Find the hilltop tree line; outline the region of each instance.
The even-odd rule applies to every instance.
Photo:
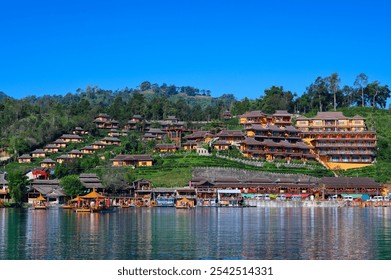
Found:
[[[341,85],[341,80],[338,73],[333,73],[329,76],[325,77],[317,77],[314,82],[309,85],[301,96],[286,90],[281,86],[273,86],[269,89],[265,90],[263,95],[253,101],[245,97],[243,100],[234,102],[231,107],[232,114],[241,114],[247,111],[254,110],[261,110],[266,113],[272,113],[276,110],[286,110],[292,113],[306,114],[310,112],[334,110],[343,107],[355,107],[353,106],[380,108],[385,108],[387,100],[390,96],[390,90],[388,85],[383,85],[377,80],[370,82],[367,75],[362,73],[357,76],[353,85]]]
[[[69,93],[63,96],[57,95],[47,95],[40,97],[32,96],[19,100],[11,98],[0,92],[0,148],[6,148],[10,153],[21,154],[42,146],[54,140],[64,133],[69,133],[75,126],[80,126],[89,131],[93,135],[97,133],[93,120],[99,113],[107,113],[113,118],[119,121],[122,127],[135,113],[141,115],[148,120],[159,120],[171,115],[189,123],[197,121],[209,121],[221,119],[224,111],[229,110],[235,115],[239,115],[251,110],[261,110],[266,113],[273,113],[277,110],[286,110],[292,113],[306,114],[311,112],[331,110],[343,107],[366,106],[385,108],[387,99],[390,95],[389,85],[383,85],[378,81],[369,82],[368,77],[364,74],[359,74],[353,85],[341,85],[339,75],[334,73],[327,77],[318,77],[306,90],[301,96],[286,90],[281,86],[272,86],[268,89],[258,98],[252,100],[248,98],[237,100],[233,94],[224,94],[218,98],[211,97],[210,90],[202,90],[189,86],[162,85],[152,84],[147,81],[143,82],[135,89],[126,88],[114,91],[102,89],[96,86],[88,86],[85,90],[79,89],[74,93]]]

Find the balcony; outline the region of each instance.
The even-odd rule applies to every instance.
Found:
[[[370,151],[363,150],[351,151],[332,150],[331,150],[326,150],[328,151],[318,151],[318,154],[321,155],[374,155],[374,152]]]

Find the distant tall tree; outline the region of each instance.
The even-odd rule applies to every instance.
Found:
[[[368,78],[366,74],[362,73],[360,73],[356,78],[356,79],[354,83],[355,86],[359,87],[359,89],[361,92],[362,107],[366,107],[365,106],[364,89],[366,86],[368,82]]]
[[[350,107],[354,102],[354,96],[356,92],[351,86],[349,86],[345,85],[344,87],[343,85],[342,91],[343,99],[342,106],[346,107]]]
[[[339,90],[339,86],[340,80],[338,73],[333,73],[327,78],[328,82],[329,90],[332,94],[333,92],[333,107],[335,111],[337,107],[337,91]]]
[[[375,81],[373,82],[368,84],[365,89],[364,91],[366,96],[366,99],[371,106],[373,107],[377,107],[377,103],[382,109],[386,106],[386,102],[387,100],[390,96],[390,91],[387,85],[383,86],[381,86],[379,81]]]
[[[323,78],[319,76],[319,77],[316,78],[315,82],[310,85],[307,89],[307,93],[309,96],[311,100],[311,109],[313,109],[314,105],[313,103],[318,103],[320,113],[325,108],[327,111],[327,107],[330,101],[330,98],[328,90],[328,83],[327,78]]]
[[[261,106],[261,110],[266,113],[272,114],[273,113],[277,110],[285,110],[292,111],[293,109],[293,96],[292,92],[288,91],[284,91],[283,87],[272,86],[270,89],[263,90],[265,94],[260,101]]]
[[[151,89],[151,83],[149,81],[145,81],[141,83],[139,87],[141,91],[145,91]]]

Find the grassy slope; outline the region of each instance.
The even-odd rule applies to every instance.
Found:
[[[144,178],[152,181],[153,185],[156,187],[186,186],[191,178],[192,168],[195,167],[221,167],[243,169],[249,170],[264,171],[283,173],[297,173],[318,176],[333,176],[329,171],[322,169],[318,169],[312,170],[304,168],[287,168],[283,167],[279,168],[275,167],[274,164],[268,164],[263,168],[248,165],[212,156],[208,157],[204,156],[199,156],[193,153],[182,153],[163,158],[157,158],[155,167],[141,167],[134,169],[129,169],[128,173],[132,174],[132,177],[137,179]]]

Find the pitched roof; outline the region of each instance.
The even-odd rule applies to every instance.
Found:
[[[250,145],[263,145],[263,143],[259,141],[255,140],[255,138],[253,137],[246,137],[244,141],[242,141],[243,144]]]
[[[346,119],[348,118],[344,116],[342,112],[318,112],[316,116],[312,119]]]
[[[105,137],[101,140],[104,141],[109,141],[116,142],[120,142],[122,141],[118,138],[114,137]]]
[[[68,154],[82,154],[82,152],[78,151],[80,150],[75,149],[73,151],[72,149],[69,153],[68,151]]]
[[[43,149],[37,149],[32,152],[30,153],[34,154],[37,154],[46,153]]]
[[[257,111],[253,111],[247,112],[242,115],[241,116],[241,117],[246,118],[253,117],[257,117],[266,116],[266,114],[265,114],[261,111],[259,110],[255,110]]]
[[[369,187],[378,187],[382,186],[380,184],[375,182],[374,179],[366,177],[324,177],[320,180],[321,184],[324,184],[328,186],[347,187],[353,187],[351,186],[358,187],[362,186]]]
[[[148,160],[153,160],[152,156],[148,154],[128,155],[130,154],[120,154],[122,155],[118,155],[114,158],[110,160],[113,161],[131,161]]]
[[[293,115],[289,113],[285,110],[276,110],[274,114],[272,115],[275,116],[291,116]]]
[[[58,146],[54,144],[48,144],[44,147],[47,149],[58,149]]]
[[[42,160],[41,163],[49,163],[47,164],[52,163],[57,163],[55,161],[49,158],[45,158],[47,159]]]
[[[19,159],[32,159],[32,156],[28,154],[24,154],[21,156],[17,158]]]
[[[220,137],[222,136],[225,137],[233,136],[237,136],[244,137],[244,136],[241,130],[223,130],[221,131],[216,135]]]
[[[73,134],[64,134],[59,138],[62,139],[83,139],[81,136]]]
[[[156,148],[164,149],[165,148],[177,148],[176,144],[174,143],[165,143],[161,144],[156,144]]]

